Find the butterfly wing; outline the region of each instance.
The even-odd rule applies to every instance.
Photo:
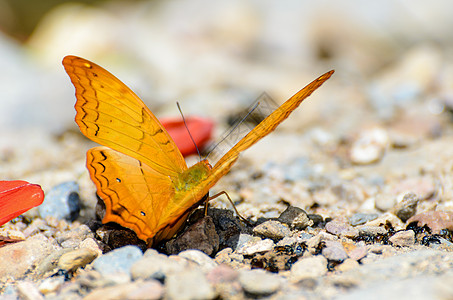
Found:
[[[138,237],[152,243],[157,233],[162,238],[169,238],[180,228],[187,214],[169,220],[168,215],[174,207],[175,190],[174,181],[188,169],[182,155],[169,135],[157,119],[138,97],[123,83],[103,68],[87,60],[73,56],[66,56],[63,61],[64,67],[76,89],[76,121],[84,135],[96,142],[108,147],[97,147],[87,151],[87,168],[100,196],[106,205],[106,212],[102,223],[115,222],[135,231]],[[193,200],[188,198],[188,203],[179,203],[178,205],[191,207]]]
[[[228,172],[242,151],[246,150],[272,131],[282,122],[299,106],[301,102],[309,96],[327,80],[328,80],[334,72],[333,70],[322,75],[309,84],[289,99],[267,117],[261,122],[232,148],[217,162],[212,170],[212,177],[217,179],[218,174],[224,174]]]
[[[139,238],[146,241],[149,238],[154,236],[160,229],[163,214],[175,194],[172,181],[168,176],[164,176],[138,160],[106,147],[96,147],[91,149],[87,153],[87,168],[89,169],[91,177],[97,188],[99,196],[102,198],[106,206],[106,213],[103,220],[104,223],[113,222],[120,224],[135,231]]]
[[[75,88],[77,101],[75,107],[77,113],[75,119],[82,132],[85,136],[98,143],[137,159],[146,164],[157,172],[174,177],[179,173],[187,169],[184,159],[173,140],[157,119],[134,92],[113,75],[101,67],[85,59],[73,56],[66,56],[63,60],[63,65]]]
[[[204,195],[228,172],[239,157],[240,152],[244,151],[257,142],[262,138],[271,132],[283,121],[288,117],[293,110],[297,108],[304,99],[311,95],[311,93],[321,86],[324,82],[330,78],[334,71],[330,71],[321,76],[309,84],[293,96],[268,116],[243,138],[219,160],[213,168],[209,170],[209,175],[205,177],[190,189],[190,193],[186,193],[182,195],[175,195],[176,203],[194,203],[193,199],[199,199]],[[196,170],[208,164],[205,159],[192,167],[187,171]],[[183,214],[187,206],[183,207],[174,206],[173,212]]]

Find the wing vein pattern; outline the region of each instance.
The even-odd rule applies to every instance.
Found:
[[[152,168],[161,173],[174,177],[179,173],[187,169],[184,159],[169,135],[157,119],[138,97],[126,86],[112,74],[95,64],[84,59],[72,56],[68,56],[63,59],[63,64],[75,87],[78,100],[75,106],[77,112],[75,120],[84,134],[94,141],[142,161]]]

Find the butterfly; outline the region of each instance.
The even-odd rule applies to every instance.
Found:
[[[113,222],[132,230],[151,247],[161,241],[172,238],[182,227],[188,216],[195,208],[208,200],[209,191],[230,169],[237,160],[241,152],[247,149],[276,128],[308,96],[330,78],[334,71],[329,71],[312,82],[284,103],[254,128],[212,166],[205,158],[189,168],[173,140],[155,116],[133,91],[108,71],[94,63],[76,56],[66,56],[63,60],[63,65],[74,86],[77,100],[75,105],[76,115],[75,120],[83,134],[93,141],[104,146],[91,148],[87,153],[87,165],[92,181],[96,184],[98,194],[105,204],[106,210],[102,223]]]

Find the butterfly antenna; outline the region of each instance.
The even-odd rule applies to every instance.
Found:
[[[205,159],[207,159],[210,154],[216,149],[218,145],[222,143],[228,136],[230,136],[233,131],[247,119],[250,115],[260,104],[260,102],[257,102],[247,114],[229,130],[227,134],[217,143],[215,145],[209,152],[206,156]]]
[[[183,120],[184,124],[191,139],[196,149],[200,159],[201,159],[201,155],[199,149],[192,136],[189,129],[184,116],[179,104],[179,102],[176,102],[177,106]]]

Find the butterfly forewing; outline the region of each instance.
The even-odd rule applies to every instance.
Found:
[[[160,173],[174,176],[187,169],[184,159],[169,135],[157,119],[138,97],[123,83],[103,68],[87,60],[73,56],[66,56],[62,62],[76,89],[77,101],[75,105],[77,114],[75,119],[81,130],[91,140],[135,158],[146,164]]]
[[[228,122],[231,128],[223,133],[219,138],[217,143],[211,145],[203,152],[208,153],[207,157],[211,163],[215,163],[233,147],[239,141],[255,128],[255,126],[262,121],[274,111],[278,108],[278,106],[267,93],[262,93],[248,108],[238,112]]]
[[[282,122],[299,106],[301,102],[309,96],[327,80],[328,80],[334,72],[333,70],[324,74],[309,84],[285,102],[261,122],[232,148],[215,164],[213,170],[214,174],[218,169],[231,168],[231,158],[236,157],[243,151],[247,149],[271,132]]]

